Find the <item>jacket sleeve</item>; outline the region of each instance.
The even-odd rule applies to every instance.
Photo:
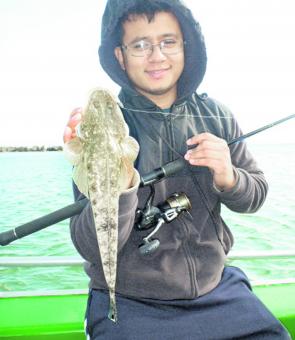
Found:
[[[246,144],[239,146],[238,150],[234,150],[232,153],[232,161],[234,166],[234,170],[237,182],[235,186],[229,191],[218,192],[221,202],[224,204],[230,209],[236,212],[245,213],[252,213],[257,211],[263,204],[266,198],[268,187],[266,180],[263,173],[256,165],[256,163],[246,148]]]
[[[266,198],[268,190],[268,185],[263,173],[259,168],[256,161],[248,150],[246,142],[244,141],[237,143],[230,146],[231,157],[237,182],[235,186],[230,191],[220,191],[216,190],[220,198],[220,201],[230,209],[236,212],[245,213],[252,213],[257,211],[263,204]],[[223,127],[224,138],[228,142],[242,135],[242,132],[237,122],[229,110],[223,106],[221,110],[232,119],[224,121],[228,122]]]
[[[79,253],[85,260],[93,263],[97,263],[99,254],[98,245],[92,210],[89,200],[88,203],[80,214],[71,218],[70,223],[70,229],[72,242]],[[128,239],[133,226],[136,208],[138,203],[137,192],[140,180],[138,172],[135,169],[135,174],[132,183],[132,187],[121,194],[119,198],[118,227],[118,251],[121,250]],[[75,201],[85,198],[85,196],[79,192],[77,187],[73,182],[73,189]]]

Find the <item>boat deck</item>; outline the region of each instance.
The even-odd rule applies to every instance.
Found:
[[[0,292],[0,340],[85,340],[85,336],[83,328],[84,315],[86,307],[87,295],[87,290],[72,290],[21,292]],[[260,299],[285,326],[289,331],[293,339],[295,340],[295,277],[290,279],[262,282],[251,282],[253,287],[254,292]],[[54,257],[46,258],[36,258],[32,257],[20,258],[11,258],[0,257],[0,266],[15,266],[19,267],[28,266],[82,266],[83,260],[79,258]],[[250,252],[244,253],[232,252],[229,258],[229,262],[236,259],[246,259],[261,258],[265,259],[276,258],[295,258],[295,253],[287,251],[274,251],[270,252]]]
[[[23,296],[1,297],[0,310],[1,319],[0,326],[0,340],[14,340],[18,339],[27,340],[64,340],[68,339],[75,340],[85,339],[83,328],[83,322],[87,296],[87,292],[76,291],[68,292],[60,291],[47,295]],[[254,292],[273,313],[288,329],[295,340],[295,283],[279,284],[263,285],[254,287]]]

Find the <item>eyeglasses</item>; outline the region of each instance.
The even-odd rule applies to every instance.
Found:
[[[165,55],[171,55],[179,53],[183,48],[186,43],[185,41],[172,38],[168,38],[170,39],[165,39],[156,44],[153,44],[146,40],[140,40],[135,42],[128,45],[122,45],[122,47],[125,51],[129,51],[132,56],[137,57],[142,57],[149,56],[153,53],[154,47],[159,46],[161,52]]]

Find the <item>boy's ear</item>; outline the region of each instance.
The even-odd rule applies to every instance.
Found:
[[[121,47],[120,48],[119,46],[114,49],[114,53],[123,71],[124,70],[125,72],[125,65],[123,53]]]

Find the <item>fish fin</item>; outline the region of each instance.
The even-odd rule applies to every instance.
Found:
[[[120,192],[124,191],[128,186],[129,188],[129,183],[131,174],[134,173],[134,168],[133,164],[138,154],[139,150],[139,145],[137,141],[132,137],[128,136],[124,140],[120,145],[122,154],[120,172],[119,180],[119,184]]]
[[[68,142],[65,143],[63,147],[63,151],[66,159],[73,165],[75,166],[81,161],[82,151],[82,146],[81,139],[78,137],[76,137],[74,138]]]
[[[64,144],[63,151],[66,159],[74,166],[73,173],[73,180],[77,186],[80,192],[84,194],[85,196],[89,198],[88,187],[88,183],[87,176],[85,176],[86,172],[86,168],[83,159],[82,150],[83,152],[81,139],[78,137],[76,137]]]
[[[134,176],[134,169],[133,164],[123,159],[122,160],[120,172],[120,175],[118,179],[118,182],[119,192],[121,192],[129,188],[130,179],[132,172]]]
[[[74,182],[77,186],[80,192],[86,196],[88,199],[89,197],[89,189],[88,180],[86,174],[87,173],[86,168],[83,162],[80,162],[79,164],[74,167],[73,174],[73,180]]]
[[[132,137],[131,136],[127,136],[124,140],[121,145],[123,157],[123,159],[125,159],[133,163],[137,157],[137,156],[139,152],[139,145],[137,141]]]

